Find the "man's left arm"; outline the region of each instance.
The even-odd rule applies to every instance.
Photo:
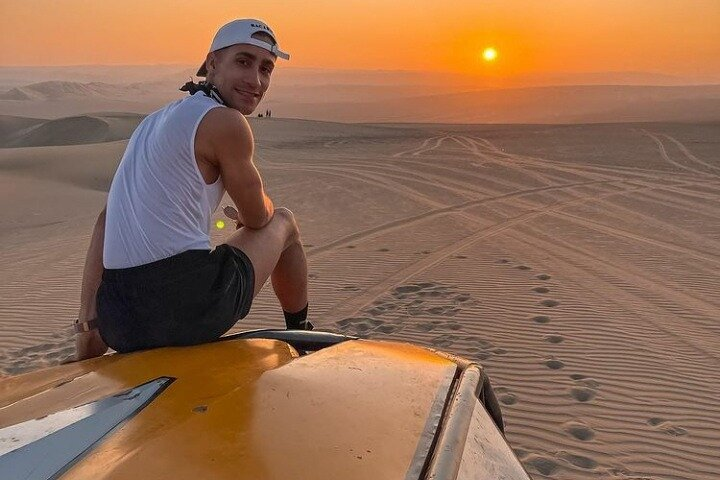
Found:
[[[80,307],[78,318],[79,324],[97,318],[97,311],[96,294],[102,279],[103,267],[103,247],[104,241],[106,209],[103,209],[96,222],[88,251],[84,268],[81,291]],[[74,360],[82,360],[99,356],[103,354],[109,349],[100,336],[98,330],[95,328],[88,331],[76,334],[76,354]]]

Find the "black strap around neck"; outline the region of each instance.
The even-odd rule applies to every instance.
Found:
[[[199,83],[195,83],[191,80],[185,84],[178,90],[183,91],[187,91],[190,95],[194,95],[196,92],[201,91],[208,97],[213,99],[222,105],[226,105],[226,104],[216,86],[205,81],[200,81]]]

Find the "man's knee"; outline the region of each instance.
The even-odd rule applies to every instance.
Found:
[[[284,207],[277,207],[274,212],[274,218],[283,223],[285,229],[288,242],[299,241],[300,235],[299,228],[292,211]]]

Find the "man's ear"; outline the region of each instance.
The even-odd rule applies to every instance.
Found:
[[[214,70],[215,67],[214,62],[214,55],[213,53],[209,53],[206,58],[206,69],[209,71]]]
[[[208,71],[215,70],[218,57],[215,52],[209,52],[206,58],[206,67]]]

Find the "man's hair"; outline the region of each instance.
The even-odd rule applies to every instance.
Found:
[[[276,42],[272,36],[265,32],[260,31],[252,34],[251,37],[259,40],[263,41],[272,45],[276,45]]]

